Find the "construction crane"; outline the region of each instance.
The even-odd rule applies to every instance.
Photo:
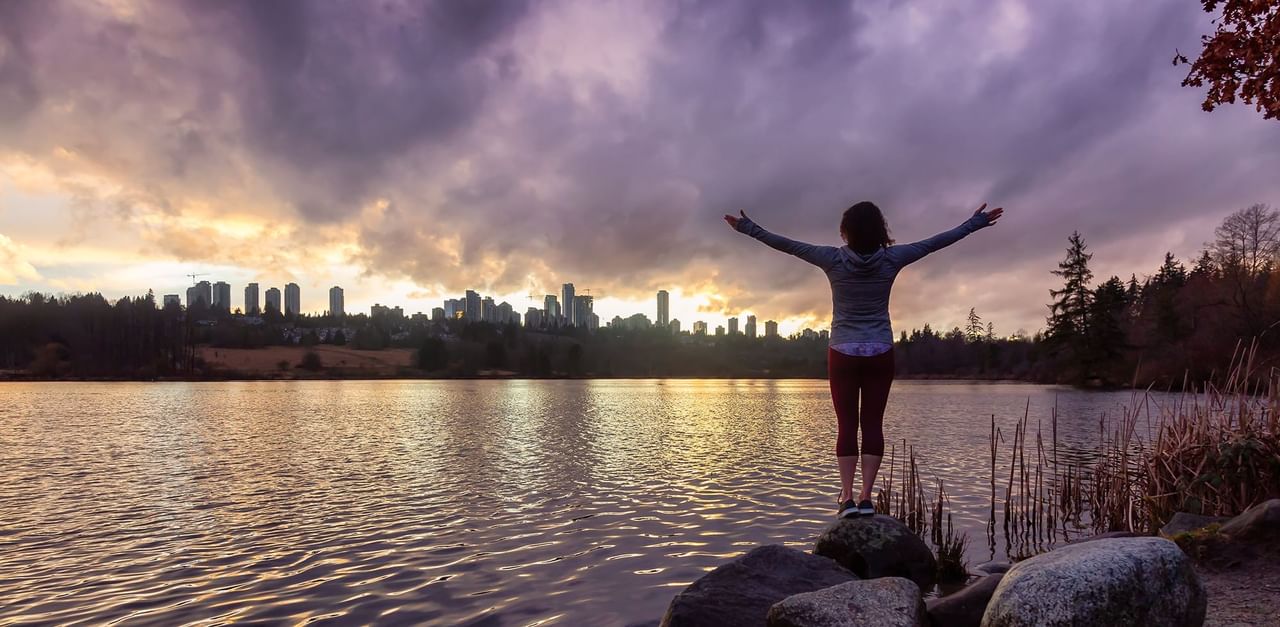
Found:
[[[196,278],[199,276],[206,276],[208,273],[192,273],[185,275],[191,277],[194,286],[197,283]]]

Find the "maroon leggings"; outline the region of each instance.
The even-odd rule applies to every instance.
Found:
[[[857,434],[860,423],[863,434],[862,449],[863,454],[884,456],[883,416],[894,375],[894,349],[872,356],[849,356],[829,348],[828,355],[829,383],[834,406],[838,420],[838,433],[836,447],[836,456],[858,456]],[[859,396],[861,396],[861,412],[859,415]]]

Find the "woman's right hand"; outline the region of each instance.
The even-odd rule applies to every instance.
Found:
[[[737,230],[738,228],[738,224],[741,219],[749,219],[746,215],[744,211],[740,210],[741,218],[733,216],[730,214],[725,214],[724,219],[732,229]]]
[[[997,208],[990,210],[986,210],[987,204],[984,203],[976,210],[974,215],[983,215],[986,220],[986,226],[994,225],[997,220],[1002,216],[1003,208]]]

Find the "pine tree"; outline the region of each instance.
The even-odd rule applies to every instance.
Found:
[[[1216,278],[1217,269],[1210,253],[1206,248],[1198,259],[1191,273],[1192,277],[1212,278]]]
[[[967,320],[968,320],[965,332],[966,339],[971,342],[982,341],[984,334],[984,326],[980,317],[976,312],[976,308],[971,308]]]
[[[1086,252],[1086,245],[1077,230],[1069,238],[1069,244],[1066,257],[1052,273],[1064,279],[1064,287],[1059,290],[1049,290],[1053,301],[1050,305],[1051,313],[1048,319],[1048,335],[1051,340],[1069,345],[1085,339],[1087,335],[1089,308],[1092,296],[1089,286],[1093,274],[1087,265],[1093,255]]]
[[[992,322],[988,322],[986,330],[986,340],[993,342],[996,340],[995,335],[994,326]]]
[[[1090,337],[1087,345],[1092,351],[1092,356],[1102,360],[1111,359],[1118,355],[1125,342],[1125,333],[1122,323],[1129,302],[1123,282],[1117,276],[1113,276],[1095,289],[1090,309]]]
[[[1130,302],[1136,302],[1140,295],[1140,286],[1136,278],[1136,274],[1131,273],[1131,277],[1126,288],[1126,294]]]
[[[1185,285],[1187,277],[1187,272],[1185,268],[1170,252],[1166,252],[1164,261],[1153,280],[1153,284],[1159,289],[1171,288],[1175,290]]]
[[[1166,253],[1164,262],[1150,282],[1149,287],[1143,294],[1143,308],[1153,314],[1158,338],[1170,342],[1180,339],[1183,335],[1181,315],[1178,309],[1179,294],[1187,281],[1187,273],[1185,267],[1173,257],[1171,253]]]

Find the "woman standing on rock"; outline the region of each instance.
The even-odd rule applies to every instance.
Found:
[[[993,225],[1003,213],[1002,207],[987,211],[985,203],[962,225],[913,244],[893,245],[885,219],[875,203],[859,202],[844,212],[839,231],[846,245],[839,247],[810,245],[768,232],[740,212],[741,216],[724,215],[725,221],[737,231],[749,235],[778,250],[800,258],[823,269],[831,285],[833,306],[828,363],[830,389],[838,421],[836,451],[842,487],[838,499],[838,517],[875,514],[870,494],[884,454],[883,416],[894,374],[893,341],[888,306],[892,284],[900,269],[982,228]],[[857,430],[862,428],[862,488],[857,503],[853,498],[852,487],[858,464]]]

